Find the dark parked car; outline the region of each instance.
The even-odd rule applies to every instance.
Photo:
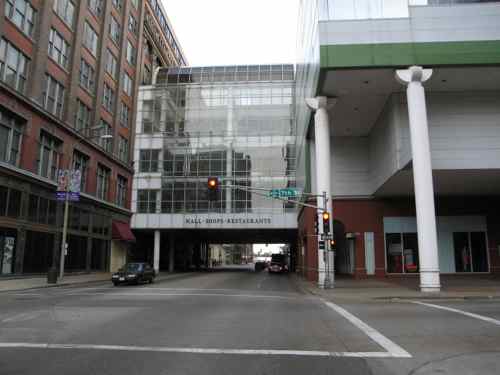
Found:
[[[147,263],[127,263],[115,273],[112,276],[112,281],[115,286],[122,283],[131,284],[137,284],[145,282],[153,283],[155,275],[154,269]]]

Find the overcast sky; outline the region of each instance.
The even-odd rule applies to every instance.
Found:
[[[232,65],[286,63],[295,63],[295,47],[298,4],[300,0],[162,0],[168,16],[173,25],[176,34],[191,66]]]

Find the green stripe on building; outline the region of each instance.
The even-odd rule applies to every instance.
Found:
[[[377,67],[393,67],[415,65],[435,66],[446,65],[487,65],[500,64],[500,41],[468,41],[464,42],[444,42],[410,43],[365,44],[353,45],[322,45],[320,51],[320,62],[321,68],[341,68],[364,67],[372,68]]]

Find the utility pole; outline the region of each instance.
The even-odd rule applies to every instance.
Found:
[[[69,211],[69,191],[68,187],[69,183],[69,178],[67,178],[66,183],[65,192],[64,211],[63,228],[61,245],[60,264],[59,276],[59,280],[62,281],[64,275],[65,259],[66,252],[67,248],[67,230]]]

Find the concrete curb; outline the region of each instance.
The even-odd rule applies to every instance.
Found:
[[[400,301],[402,302],[410,300],[432,300],[436,301],[441,300],[445,301],[454,300],[500,300],[500,295],[483,294],[475,295],[458,294],[456,295],[421,295],[417,294],[413,295],[398,295],[376,296],[368,296],[369,292],[365,292],[359,289],[361,295],[347,295],[342,292],[336,293],[334,289],[328,289],[329,292],[319,288],[307,281],[297,276],[293,277],[295,283],[302,292],[329,299],[330,298],[337,298],[341,299],[345,298],[369,301],[390,301],[395,302]]]

